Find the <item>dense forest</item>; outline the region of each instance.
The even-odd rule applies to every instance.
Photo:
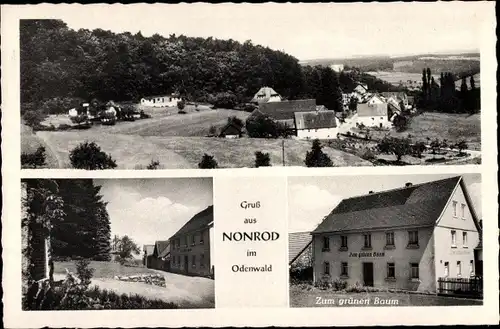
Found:
[[[26,184],[27,197],[24,201],[28,216],[26,224],[34,223],[49,219],[45,226],[50,230],[51,248],[52,255],[55,259],[82,258],[97,260],[110,260],[111,242],[111,236],[110,219],[100,192],[100,187],[95,185],[91,179],[60,179],[56,180],[44,179],[30,179],[22,181]]]
[[[222,40],[211,38],[199,38],[171,35],[167,38],[157,34],[145,38],[140,32],[133,35],[127,32],[118,34],[100,29],[91,30],[81,29],[77,31],[70,29],[62,20],[21,20],[20,37],[21,65],[21,93],[22,111],[33,110],[46,113],[64,112],[76,103],[93,99],[136,102],[143,96],[180,92],[188,101],[209,102],[219,95],[232,95],[236,102],[247,102],[263,86],[271,86],[286,99],[316,98],[319,104],[338,111],[339,91],[352,91],[357,80],[367,83],[374,90],[385,91],[395,87],[371,76],[357,72],[339,75],[328,68],[322,67],[301,66],[296,58],[283,52],[252,44],[251,40],[243,43],[232,40]],[[327,91],[335,93],[329,98],[324,96]]]

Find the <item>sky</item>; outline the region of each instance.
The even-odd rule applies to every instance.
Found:
[[[47,12],[48,17],[62,19],[72,28],[99,28],[116,32],[128,31],[134,34],[140,31],[145,37],[157,33],[167,37],[171,34],[199,37],[212,37],[220,39],[232,39],[242,42],[250,39],[253,43],[284,51],[301,60],[324,58],[338,58],[368,55],[400,55],[462,51],[477,51],[480,46],[479,30],[487,12],[492,10],[492,5],[484,2],[468,2],[414,3],[404,3],[290,4],[267,3],[263,4],[181,4],[77,6],[69,10],[64,6],[51,7]]]
[[[197,213],[213,204],[212,183],[212,178],[156,178],[152,179],[94,179],[95,184],[101,186],[101,193],[104,201],[108,202],[107,208],[111,222],[111,237],[116,234],[120,236],[127,235],[133,239],[142,250],[143,244],[154,244],[156,240],[167,240],[190,219]]]
[[[354,196],[362,195],[366,194],[370,191],[382,191],[402,187],[408,182],[415,184],[426,182],[457,176],[456,174],[428,175],[422,175],[387,175],[381,176],[377,175],[369,176],[339,176],[321,177],[317,176],[305,177],[289,177],[288,184],[288,194],[289,232],[304,232],[314,230],[325,216],[338,205],[342,199]],[[462,174],[463,178],[476,210],[477,215],[481,218],[482,213],[481,206],[481,178],[479,174]]]

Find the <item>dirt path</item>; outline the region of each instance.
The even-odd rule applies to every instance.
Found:
[[[160,299],[167,302],[172,302],[176,304],[181,308],[211,308],[215,307],[214,280],[203,278],[191,277],[160,271],[155,272],[164,275],[167,283],[166,287],[160,287],[138,282],[128,282],[105,278],[94,278],[91,285],[97,286],[101,289],[111,290],[120,294],[137,294],[150,299]],[[62,280],[66,276],[59,274],[54,274],[54,280]]]
[[[37,132],[35,136],[39,139],[41,143],[45,146],[46,152],[47,157],[51,157],[57,165],[55,168],[63,168],[64,161],[61,157],[61,156],[51,144],[47,139],[45,134],[41,134],[40,132]],[[48,166],[52,167],[52,163]]]

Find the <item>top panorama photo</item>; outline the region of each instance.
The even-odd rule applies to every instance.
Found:
[[[473,20],[455,20],[455,11],[416,15],[409,6],[400,5],[397,11],[388,10],[368,19],[347,5],[341,13],[332,6],[298,4],[226,5],[193,4],[189,5],[144,5],[144,20],[109,20],[114,6],[86,8],[51,19],[20,19],[21,141],[21,168],[108,169],[160,169],[251,168],[269,166],[315,167],[346,166],[377,166],[481,164],[480,58]],[[168,21],[151,13],[169,9]],[[289,15],[274,16],[285,5]],[[367,31],[366,24],[378,27]],[[202,15],[212,9],[213,15]],[[199,10],[187,9],[197,5]]]

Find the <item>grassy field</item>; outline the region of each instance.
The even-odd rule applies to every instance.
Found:
[[[108,262],[92,261],[89,266],[89,267],[94,269],[94,278],[108,278],[112,279],[115,276],[127,276],[143,274],[156,274],[157,272],[153,270],[143,267],[133,267],[123,266],[116,262]],[[54,274],[59,274],[66,275],[66,269],[73,273],[76,273],[76,264],[72,260],[67,262],[54,262]]]
[[[481,127],[480,114],[469,115],[467,114],[454,114],[426,112],[413,118],[408,129],[401,133],[391,130],[390,135],[397,137],[406,137],[411,134],[413,141],[421,141],[426,142],[428,137],[432,140],[437,138],[440,140],[447,139],[449,143],[454,143],[464,139],[467,143],[470,150],[481,150]],[[387,131],[379,131],[371,130],[370,133],[375,138],[384,136]]]
[[[59,162],[56,156],[50,149],[43,140],[34,134],[31,128],[25,125],[21,125],[21,152],[30,154],[36,152],[37,148],[41,146],[45,147],[46,151],[46,165],[42,168],[58,168]]]
[[[101,147],[103,151],[110,154],[117,163],[119,169],[141,169],[149,164],[152,159],[159,161],[161,169],[179,169],[196,168],[204,153],[213,155],[221,168],[231,168],[254,167],[255,151],[270,152],[272,166],[282,166],[282,140],[276,139],[254,139],[250,138],[232,139],[201,137],[177,137],[139,136],[135,135],[104,133],[90,130],[74,132],[38,132],[37,135],[57,153],[58,158],[62,159],[59,168],[70,168],[69,157],[69,151],[84,141],[94,141]],[[295,140],[285,140],[285,166],[304,166],[305,153],[311,149],[311,141]],[[370,166],[371,163],[360,158],[345,152],[328,148],[323,148],[336,166]]]
[[[331,307],[354,306],[442,306],[479,305],[483,304],[482,300],[477,300],[449,297],[433,295],[381,292],[344,293],[340,293],[312,288],[310,291],[299,288],[293,284],[290,288],[290,307]]]

